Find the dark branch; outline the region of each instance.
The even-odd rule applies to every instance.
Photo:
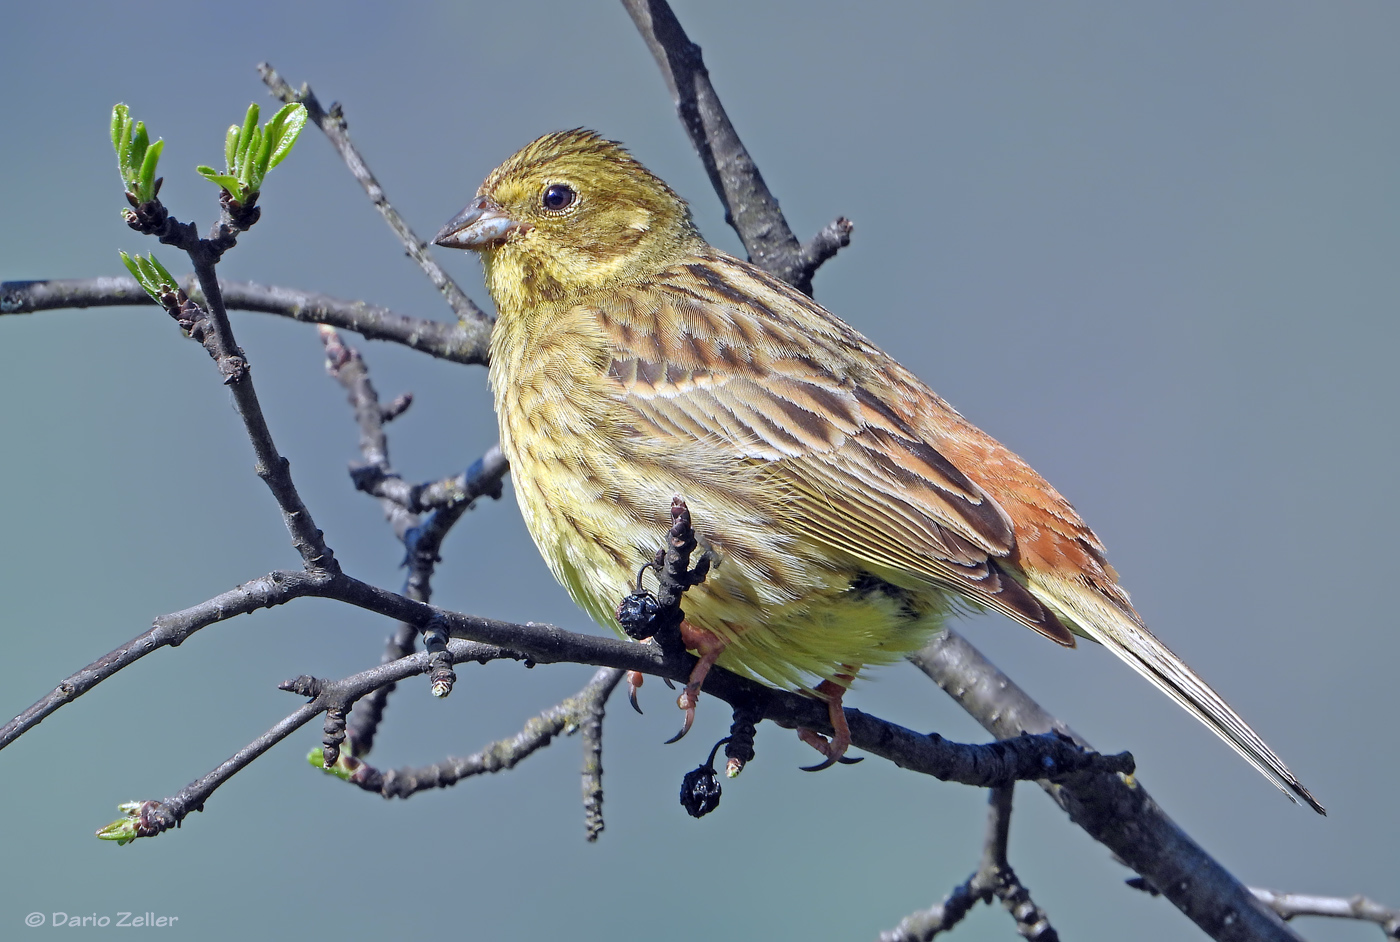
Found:
[[[457,316],[462,330],[471,332],[474,342],[484,345],[489,338],[491,319],[462,292],[459,286],[440,267],[428,253],[426,243],[416,235],[388,201],[380,185],[350,140],[347,123],[338,103],[333,103],[329,111],[324,108],[306,83],[298,90],[293,88],[267,63],[259,63],[259,74],[274,96],[285,102],[299,102],[305,106],[309,117],[325,134],[376,207],[412,257],[447,301]]]
[[[195,294],[187,291],[189,298],[162,296],[162,302],[187,332],[204,346],[232,393],[236,410],[243,422],[255,455],[255,472],[269,488],[279,508],[293,544],[308,569],[338,570],[338,564],[296,489],[289,472],[289,462],[278,452],[260,405],[246,357],[236,341],[216,275],[216,267],[223,254],[235,246],[238,236],[256,222],[260,213],[254,205],[258,194],[253,193],[244,204],[236,203],[225,189],[220,198],[221,215],[207,238],[199,238],[194,225],[176,221],[156,198],[139,203],[131,192],[125,194],[133,208],[125,213],[128,227],[185,251],[190,260],[204,301],[203,306],[186,304]]]
[[[291,477],[289,461],[279,453],[263,413],[242,349],[237,345],[219,287],[215,270],[217,255],[211,250],[190,249],[189,254],[209,311],[221,363],[225,357],[243,360],[243,368],[230,373],[224,370],[237,409],[253,448],[255,459],[254,471],[273,494],[295,548],[308,569],[322,569],[333,572],[339,571],[339,565],[298,492]]]
[[[394,342],[441,359],[480,366],[487,362],[489,336],[471,326],[410,317],[377,306],[289,288],[220,279],[219,283],[226,307],[282,316],[302,322],[316,323],[353,331],[368,339]],[[32,313],[47,310],[101,306],[152,305],[156,303],[129,276],[66,280],[10,281],[0,284],[0,315]],[[193,277],[186,278],[182,287],[194,298],[203,298]]]
[[[335,329],[323,325],[318,329],[327,354],[327,372],[345,388],[360,430],[360,451],[363,463],[352,465],[351,476],[361,490],[376,492],[367,482],[380,484],[380,502],[397,538],[405,545],[408,571],[404,595],[422,603],[431,599],[431,582],[444,536],[479,496],[500,497],[507,463],[496,445],[463,474],[446,482],[411,487],[404,484],[391,467],[385,423],[408,408],[412,395],[402,395],[388,408],[382,406],[362,355],[343,343]],[[378,687],[350,717],[346,732],[353,754],[361,758],[368,755],[394,684]],[[442,631],[430,631],[423,634],[433,664],[429,683],[436,696],[446,696],[455,680]],[[383,663],[412,653],[419,627],[401,622],[386,646]],[[426,509],[418,494],[428,491],[439,507],[424,523],[420,515]],[[327,762],[334,763],[340,740],[327,740]]]
[[[753,161],[738,136],[711,83],[698,45],[691,42],[665,0],[622,0],[624,5],[653,55],[675,103],[680,118],[726,211],[726,219],[740,236],[752,262],[811,296],[812,278],[818,267],[848,243],[853,225],[842,217],[824,228],[806,245],[799,244]]]
[[[0,729],[0,747],[7,745],[58,707],[82,695],[125,665],[162,646],[179,642],[200,629],[235,615],[305,597],[337,600],[408,624],[440,626],[454,638],[493,645],[540,663],[576,663],[641,672],[684,682],[690,666],[667,659],[658,647],[572,632],[542,623],[518,624],[443,610],[359,581],[341,572],[277,572],[187,610],[157,619],[157,626],[65,681],[49,696]],[[964,784],[992,787],[1018,780],[1048,778],[1056,781],[1084,773],[1123,772],[1133,768],[1130,755],[1104,756],[1086,752],[1060,735],[1027,736],[983,745],[953,743],[935,734],[927,736],[859,711],[847,709],[854,745],[913,771]],[[763,718],[788,728],[804,727],[831,733],[826,705],[809,697],[769,688],[717,668],[708,676],[704,692],[746,709],[761,709]]]
[[[157,618],[150,629],[61,681],[54,690],[0,728],[0,749],[4,748],[62,706],[76,699],[139,659],[165,646],[175,647],[204,627],[264,608],[280,605],[295,598],[316,594],[330,576],[324,572],[294,571],[274,571],[192,607]]]
[[[376,465],[360,465],[352,470],[352,479],[358,489],[372,496],[387,500],[416,515],[430,510],[469,509],[473,502],[483,496],[499,499],[502,493],[503,479],[508,470],[508,464],[498,445],[492,447],[463,473],[436,481],[410,484],[394,473]]]
[[[531,718],[516,735],[493,743],[468,756],[449,758],[425,767],[400,769],[383,772],[353,757],[344,757],[341,762],[350,782],[367,791],[375,792],[386,798],[407,798],[420,791],[449,787],[468,777],[508,770],[562,734],[570,734],[583,727],[593,715],[601,715],[602,705],[621,677],[622,671],[601,668],[579,693]],[[464,642],[454,641],[448,647],[455,663],[468,659],[457,655]],[[483,645],[474,648],[492,650]]]
[[[1072,820],[1141,875],[1211,937],[1222,940],[1294,940],[1299,938],[1266,906],[1172,821],[1139,784],[1113,775],[1068,776],[1055,783],[1041,783]],[[947,630],[910,659],[987,729],[998,737],[1013,737],[1024,732],[1061,734],[1090,749],[1085,741],[1039,706],[956,632]]]

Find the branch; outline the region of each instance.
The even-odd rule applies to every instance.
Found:
[[[192,301],[184,291],[161,291],[161,302],[189,336],[199,341],[211,357],[230,390],[255,454],[255,473],[267,485],[281,511],[286,528],[306,568],[338,571],[339,565],[297,491],[289,473],[289,462],[278,452],[263,414],[244,352],[236,342],[217,279],[216,267],[223,254],[235,245],[238,237],[260,218],[256,190],[241,205],[224,189],[220,196],[221,215],[207,238],[199,238],[194,225],[180,222],[170,215],[157,196],[140,203],[131,191],[125,194],[132,207],[124,216],[129,227],[140,233],[157,237],[161,243],[177,247],[188,255],[206,302],[203,306]]]
[[[466,324],[451,325],[427,319],[409,317],[381,307],[283,287],[219,279],[219,285],[227,308],[274,314],[302,322],[318,323],[359,333],[367,339],[394,342],[441,359],[467,364],[486,365],[490,337]],[[65,280],[10,281],[0,284],[0,315],[31,313],[46,310],[103,306],[152,305],[156,303],[128,276]],[[203,298],[192,275],[184,280],[184,289],[192,298]]]
[[[211,315],[215,342],[220,348],[220,356],[242,360],[243,368],[228,375],[227,383],[231,389],[237,410],[243,422],[255,455],[255,472],[268,487],[277,503],[293,544],[308,569],[339,570],[339,565],[298,492],[290,475],[290,463],[278,451],[262,410],[242,349],[237,345],[218,284],[215,268],[217,257],[208,251],[190,249],[189,254]]]
[[[1319,896],[1307,894],[1283,893],[1261,888],[1250,888],[1253,894],[1286,920],[1302,915],[1332,917],[1374,922],[1379,925],[1388,939],[1400,939],[1400,909],[1387,908],[1361,895],[1346,898]]]
[[[200,629],[238,615],[276,606],[307,595],[314,596],[330,577],[326,572],[298,571],[274,571],[212,598],[198,605],[157,618],[150,629],[61,681],[55,689],[0,728],[0,749],[4,748],[62,706],[76,699],[132,663],[165,646],[177,646]]]
[[[1028,890],[1018,879],[1007,858],[1013,786],[992,789],[989,798],[988,824],[982,858],[977,870],[951,892],[940,905],[907,917],[893,930],[881,934],[879,942],[927,942],[942,932],[948,932],[963,920],[977,902],[990,903],[993,898],[999,899],[1016,922],[1018,932],[1022,937],[1040,942],[1059,942],[1059,938],[1044,912],[1032,901]]]
[[[689,676],[690,662],[668,659],[658,647],[569,631],[543,623],[519,624],[447,611],[374,586],[339,572],[317,571],[275,572],[185,611],[158,619],[155,627],[66,680],[55,691],[0,729],[0,748],[6,746],[60,706],[77,698],[127,664],[162,646],[180,642],[198,630],[232,616],[305,597],[336,600],[413,625],[437,625],[454,638],[474,641],[511,651],[537,663],[575,663],[637,671],[682,682]],[[1060,780],[1084,773],[1121,773],[1132,769],[1131,755],[1103,756],[1086,752],[1060,735],[1024,736],[988,744],[958,744],[935,734],[924,735],[854,709],[846,710],[855,746],[913,771],[964,784],[988,787],[1041,778]],[[770,688],[716,667],[707,678],[705,692],[787,728],[802,727],[831,732],[826,705],[809,697]]]
[[[1144,878],[1214,939],[1299,940],[1297,936],[1265,905],[1166,815],[1139,784],[1116,776],[1064,777],[1059,783],[1040,783],[1072,820]],[[938,684],[989,731],[999,737],[1019,736],[1027,732],[1057,732],[1090,749],[1089,744],[1044,710],[955,631],[947,630],[908,659]]]
[[[283,683],[280,688],[312,697],[310,701],[212,770],[166,800],[124,803],[129,816],[99,830],[98,835],[124,842],[137,837],[152,837],[179,824],[192,811],[200,810],[218,788],[272,747],[320,713],[344,713],[354,701],[380,686],[430,669],[427,654],[419,654],[365,671],[337,682],[327,682],[304,676]],[[459,642],[452,647],[452,654],[457,661],[474,660],[484,661],[514,655],[498,648]]]
[[[508,465],[497,445],[465,472],[450,481],[410,487],[392,470],[384,424],[405,411],[412,402],[412,395],[401,396],[389,407],[383,407],[369,376],[368,366],[358,351],[342,343],[335,329],[322,325],[319,332],[327,355],[327,371],[346,391],[360,429],[360,452],[365,463],[351,466],[351,476],[358,488],[377,495],[396,536],[405,546],[408,570],[404,593],[410,599],[427,603],[431,597],[431,577],[438,561],[441,543],[450,529],[481,495],[499,499]],[[348,733],[353,754],[362,758],[369,753],[388,698],[395,688],[393,684],[376,689],[350,718]],[[434,694],[446,696],[455,680],[441,640],[435,633],[426,640],[432,649],[435,663],[430,680]],[[419,633],[418,626],[402,622],[387,643],[381,662],[393,661],[412,652]],[[426,493],[439,508],[424,523],[419,514],[426,508],[419,497]],[[329,755],[326,761],[334,763],[335,755]]]
[[[849,243],[854,224],[842,217],[825,226],[808,244],[799,245],[769,189],[733,127],[711,83],[698,45],[691,42],[665,0],[622,0],[660,69],[680,118],[726,211],[726,219],[739,235],[753,263],[811,296],[812,278],[818,267]]]
[[[349,755],[340,761],[351,782],[363,790],[375,792],[386,798],[407,798],[420,791],[449,787],[467,777],[508,770],[562,734],[570,734],[583,727],[593,717],[601,718],[604,702],[622,676],[622,671],[604,668],[599,670],[579,693],[531,718],[515,736],[495,742],[468,756],[451,758],[421,768],[406,768],[384,772]],[[454,640],[449,646],[455,663],[466,659],[456,654],[467,643]],[[477,644],[476,649],[488,649]],[[601,787],[597,794],[601,802]]]
[[[598,672],[585,690],[587,694],[582,703],[583,712],[579,724],[583,741],[582,786],[587,842],[596,842],[604,827],[602,812],[603,793],[602,788],[602,732],[607,700],[626,672],[619,669],[602,668]]]
[[[452,308],[462,329],[471,333],[474,342],[484,346],[489,340],[491,319],[461,291],[460,287],[437,264],[427,251],[427,244],[415,234],[388,201],[381,187],[350,140],[346,121],[338,103],[333,103],[329,112],[323,108],[312,90],[305,83],[296,91],[267,63],[259,63],[259,75],[274,96],[285,102],[299,102],[306,107],[309,118],[322,130],[341,156],[352,174],[365,190],[372,202],[402,242],[407,252],[421,268]]]

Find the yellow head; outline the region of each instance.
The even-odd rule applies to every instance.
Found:
[[[567,297],[577,292],[640,279],[701,244],[685,201],[617,144],[585,129],[551,133],[529,144],[492,172],[478,190],[477,198],[443,228],[434,241],[441,246],[478,250],[485,266],[487,285],[502,312]]]

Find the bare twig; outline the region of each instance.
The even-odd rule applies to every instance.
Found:
[[[360,451],[366,466],[384,474],[390,473],[387,440],[383,429],[385,414],[362,358],[357,350],[343,344],[334,328],[322,324],[318,330],[327,354],[326,366],[328,373],[339,382],[346,391],[360,429]],[[397,688],[394,682],[375,688],[346,720],[345,737],[349,742],[351,755],[361,759],[370,753],[389,697]],[[400,622],[386,644],[380,663],[390,663],[414,652],[418,635],[417,626]],[[396,536],[401,540],[418,522],[417,514],[390,500],[381,500],[381,505]],[[428,601],[427,581],[425,577],[419,592],[408,586],[405,594],[420,601]],[[333,764],[336,756],[328,755],[325,760]]]
[[[1282,893],[1267,889],[1251,888],[1253,894],[1287,921],[1297,916],[1318,916],[1376,922],[1388,939],[1400,939],[1400,909],[1385,907],[1361,895],[1344,898],[1292,893]]]
[[[284,689],[311,697],[309,702],[284,719],[205,775],[192,782],[179,792],[161,801],[141,802],[140,822],[136,836],[151,837],[178,825],[191,811],[200,810],[217,789],[265,752],[316,716],[329,711],[345,712],[354,701],[377,687],[428,670],[427,655],[419,654],[373,668],[340,681],[329,682],[303,676],[280,685]],[[517,656],[496,647],[456,641],[451,654],[459,661],[474,660],[480,661]]]
[[[345,388],[359,427],[362,464],[352,465],[351,476],[361,490],[376,491],[367,482],[378,482],[380,502],[396,536],[405,545],[408,570],[404,593],[410,599],[427,603],[431,597],[431,580],[442,540],[453,525],[478,497],[488,494],[498,499],[507,464],[497,445],[461,475],[447,483],[406,486],[391,467],[384,424],[407,408],[412,395],[400,396],[390,408],[382,407],[361,354],[343,343],[335,329],[322,325],[319,330],[326,351],[328,372]],[[368,755],[389,696],[396,688],[391,684],[376,689],[349,718],[347,734],[354,754],[361,758]],[[447,695],[455,678],[446,655],[445,636],[434,631],[428,639],[434,665],[429,678],[435,694]],[[402,622],[387,643],[382,661],[389,662],[412,652],[419,628]],[[417,496],[426,490],[442,506],[424,523],[419,514],[425,509]]]
[[[370,755],[389,696],[396,688],[396,683],[389,683],[374,690],[357,703],[347,720],[346,737],[351,755],[360,758]],[[407,623],[399,622],[392,636],[385,641],[385,649],[381,656],[381,663],[390,663],[413,654],[419,634],[417,627]]]
[[[275,571],[236,587],[195,606],[159,617],[150,629],[61,681],[55,689],[0,728],[0,749],[4,748],[62,706],[76,699],[137,660],[165,646],[177,646],[198,630],[241,614],[280,605],[295,598],[317,594],[317,587],[328,580],[328,573],[307,571]]]
[[[390,501],[413,514],[420,514],[431,510],[468,509],[473,502],[483,496],[500,498],[504,474],[508,471],[508,464],[497,444],[490,449],[463,473],[435,481],[410,484],[394,473],[376,465],[360,465],[351,472],[356,488],[372,496]]]
[[[604,702],[621,677],[622,671],[604,668],[598,671],[586,686],[575,695],[531,718],[516,735],[493,743],[473,754],[463,757],[452,757],[425,767],[400,769],[383,772],[366,763],[350,757],[342,760],[343,767],[350,773],[348,780],[364,790],[376,792],[387,798],[407,798],[420,791],[449,787],[467,777],[508,770],[562,734],[569,734],[583,727],[594,716],[601,717]],[[468,658],[457,656],[462,642],[450,642],[450,652],[457,663]],[[594,755],[600,777],[601,767]]]
[[[334,103],[327,112],[306,83],[294,90],[268,63],[259,63],[259,74],[274,96],[285,102],[299,102],[307,108],[308,116],[322,130],[346,163],[347,167],[413,258],[450,305],[464,330],[474,332],[474,339],[484,344],[490,333],[490,318],[462,292],[459,286],[437,264],[428,253],[426,243],[416,235],[388,201],[381,187],[350,140],[347,124],[338,103]]]
[[[473,327],[411,317],[359,301],[347,301],[320,294],[295,289],[220,279],[219,284],[227,308],[274,314],[303,322],[318,323],[358,333],[367,339],[391,341],[444,360],[475,365],[486,364],[489,337]],[[30,313],[54,309],[156,304],[130,276],[65,280],[11,281],[0,284],[0,315]],[[184,279],[183,288],[192,298],[203,299],[193,276]]]
[[[603,796],[602,783],[602,732],[607,700],[626,672],[612,668],[604,668],[599,670],[583,693],[587,695],[581,705],[582,713],[579,722],[583,743],[582,784],[586,839],[595,843],[605,826],[602,811]]]
[[[326,352],[326,370],[345,390],[360,431],[359,449],[364,463],[354,466],[352,472],[371,469],[381,476],[392,476],[384,425],[384,412],[366,366],[358,350],[344,344],[334,328],[322,325],[318,332]],[[380,504],[397,538],[402,541],[407,531],[418,523],[416,512],[396,501],[381,496]]]
[[[226,385],[230,388],[237,411],[243,422],[255,455],[255,472],[269,488],[280,509],[293,544],[308,569],[338,570],[339,566],[296,489],[289,472],[289,463],[277,450],[261,408],[245,354],[236,342],[215,272],[221,256],[235,245],[239,234],[255,223],[260,216],[254,192],[245,205],[234,202],[227,191],[222,192],[220,218],[206,239],[198,237],[194,224],[181,223],[171,216],[157,197],[139,204],[132,193],[126,194],[133,207],[125,217],[130,228],[185,251],[190,259],[205,302],[203,309],[190,305],[189,314],[199,320],[199,340],[214,361]]]
[[[339,565],[292,481],[289,462],[278,452],[260,405],[250,371],[245,367],[230,374],[228,382],[239,414],[243,421],[255,454],[255,472],[266,484],[276,500],[293,543],[308,569],[339,570]],[[217,281],[214,258],[192,250],[190,256],[212,317],[216,336],[225,356],[242,359],[244,354],[235,340]]]
[[[895,929],[881,934],[879,942],[926,942],[941,933],[949,931],[960,922],[977,902],[989,903],[998,898],[1015,919],[1018,932],[1022,937],[1040,942],[1058,942],[1058,936],[1045,914],[1034,902],[1010,865],[1007,856],[1013,785],[991,789],[989,800],[988,826],[979,868],[948,895],[941,904],[906,917]]]
[[[752,262],[811,296],[813,275],[820,265],[849,243],[853,225],[842,217],[824,227],[808,245],[799,244],[753,161],[738,136],[711,83],[698,45],[691,42],[665,0],[623,0],[624,5],[653,55],[675,103],[680,118],[726,211],[726,219],[740,236]]]

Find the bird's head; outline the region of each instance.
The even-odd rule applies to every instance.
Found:
[[[700,241],[685,201],[617,144],[585,129],[548,134],[523,148],[491,173],[479,188],[476,199],[446,225],[434,239],[437,245],[476,250],[483,259],[488,287],[499,309],[565,298],[577,292],[642,278],[695,248]]]

